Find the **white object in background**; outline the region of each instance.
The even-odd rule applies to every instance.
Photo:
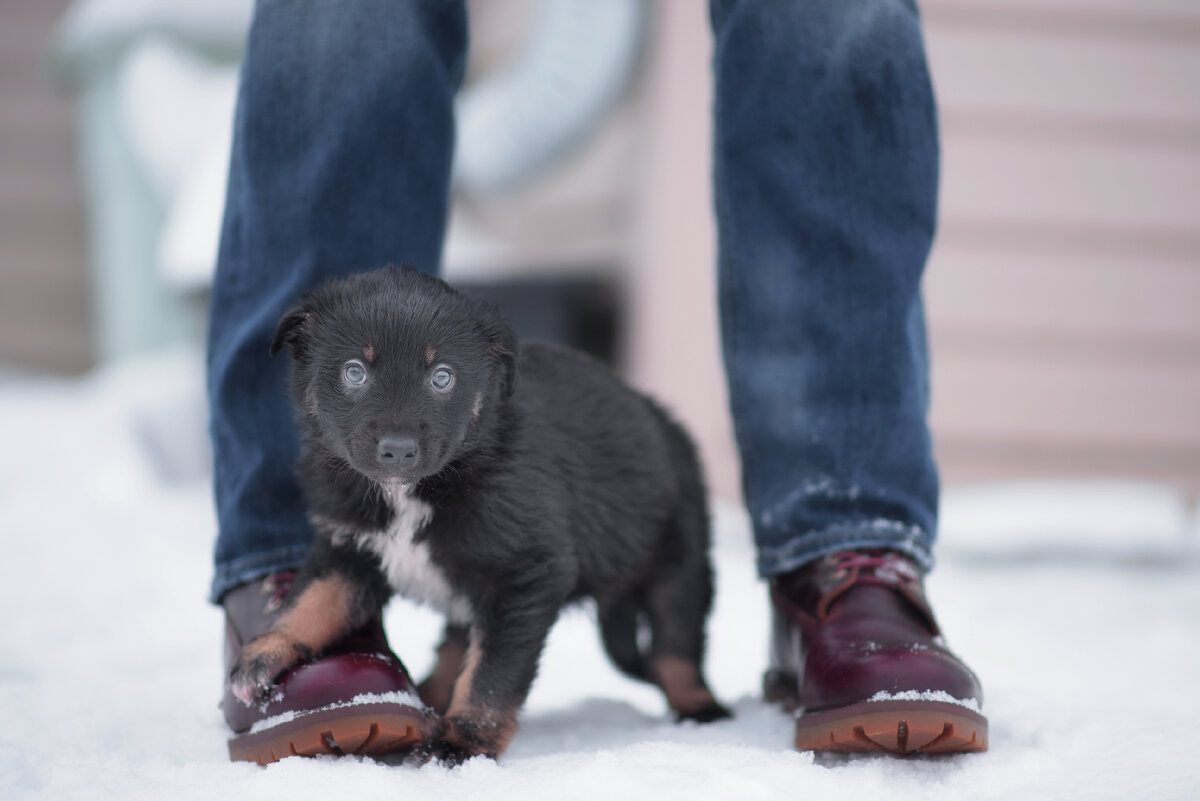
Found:
[[[217,260],[227,187],[228,169],[232,139],[232,119],[198,155],[194,167],[179,186],[161,231],[158,249],[161,268],[169,281],[180,289],[197,291],[207,289],[211,282]]]
[[[119,103],[129,141],[166,212],[157,247],[160,267],[169,282],[178,289],[201,289],[209,285],[216,260],[225,196],[237,81],[236,68],[217,65],[163,38],[152,36],[139,41],[124,63],[118,81]]]
[[[217,132],[230,129],[236,95],[236,69],[231,66],[214,66],[213,62],[160,36],[150,35],[139,40],[122,64],[118,81],[118,97],[127,134],[149,178],[164,201],[173,196],[188,174],[196,170],[196,155],[213,145]]]
[[[173,0],[79,0],[71,5],[60,24],[55,47],[58,66],[69,80],[82,84],[101,61],[144,36],[159,36],[210,52],[233,53],[249,27],[254,5],[253,0],[208,0],[192,3]]]
[[[470,193],[501,193],[533,175],[586,136],[629,84],[644,38],[648,10],[642,0],[543,0],[527,45],[509,68],[463,90],[457,103],[458,144],[455,160],[455,182]]]

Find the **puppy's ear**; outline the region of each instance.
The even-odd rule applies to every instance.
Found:
[[[306,304],[301,304],[288,311],[279,322],[275,331],[269,349],[270,356],[276,356],[284,346],[290,347],[296,356],[302,352],[304,343],[307,339],[309,321],[312,317],[312,311]]]
[[[518,370],[517,359],[518,345],[515,333],[500,313],[499,309],[491,304],[484,304],[480,310],[484,321],[484,333],[487,338],[492,355],[499,360],[504,373],[506,394],[510,395],[515,391]]]
[[[506,395],[511,395],[515,390],[517,379],[517,353],[515,335],[510,337],[493,340],[490,346],[492,351],[500,360],[505,376]],[[511,335],[511,329],[507,332]]]

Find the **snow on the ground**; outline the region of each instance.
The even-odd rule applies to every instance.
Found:
[[[1128,483],[1015,485],[948,492],[940,565],[928,587],[951,644],[977,669],[985,684],[984,710],[991,720],[991,749],[987,754],[936,758],[820,758],[790,751],[791,721],[757,697],[766,644],[764,590],[754,577],[747,522],[737,510],[719,506],[716,549],[719,586],[711,633],[710,676],[717,694],[734,706],[736,719],[707,726],[672,724],[657,693],[621,678],[603,659],[588,610],[570,611],[555,629],[517,737],[499,764],[478,759],[456,769],[353,758],[290,759],[266,768],[228,762],[219,698],[221,614],[206,603],[213,524],[198,411],[199,360],[178,354],[111,369],[83,380],[0,379],[0,799],[235,799],[378,798],[597,799],[998,798],[1188,799],[1200,797],[1200,585],[1194,512],[1169,490]],[[439,623],[431,613],[396,602],[386,616],[392,643],[418,676],[428,665]]]

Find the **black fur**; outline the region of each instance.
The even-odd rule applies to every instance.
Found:
[[[415,270],[389,267],[326,286],[310,294],[281,320],[270,349],[290,348],[294,358],[292,391],[305,444],[299,471],[319,537],[299,584],[334,572],[356,587],[352,626],[377,614],[393,591],[377,554],[345,540],[346,531],[384,532],[396,514],[387,492],[408,492],[433,512],[416,536],[457,597],[470,607],[468,624],[480,655],[466,707],[513,717],[528,693],[548,631],[564,604],[586,597],[595,598],[604,646],[621,671],[653,681],[652,660],[669,655],[700,666],[705,648],[704,629],[713,594],[705,491],[696,454],[687,434],[653,402],[625,386],[598,363],[564,348],[531,344],[520,347],[496,309]],[[416,443],[416,457],[383,463],[381,440],[393,437]],[[348,384],[343,370],[352,359],[364,365],[367,377],[361,387]],[[431,386],[432,375],[441,365],[452,369],[454,384],[445,392]],[[703,710],[676,710],[691,717],[710,718],[724,712],[715,702]],[[478,738],[478,720],[458,724]]]

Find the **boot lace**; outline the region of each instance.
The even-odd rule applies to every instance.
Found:
[[[842,578],[856,571],[856,581],[892,586],[913,582],[919,582],[921,577],[916,567],[910,559],[896,552],[877,549],[844,551],[831,554],[827,560],[835,578]]]
[[[267,576],[263,581],[261,587],[261,594],[269,596],[264,609],[264,614],[272,614],[280,608],[289,593],[296,576],[295,571],[281,571]]]

